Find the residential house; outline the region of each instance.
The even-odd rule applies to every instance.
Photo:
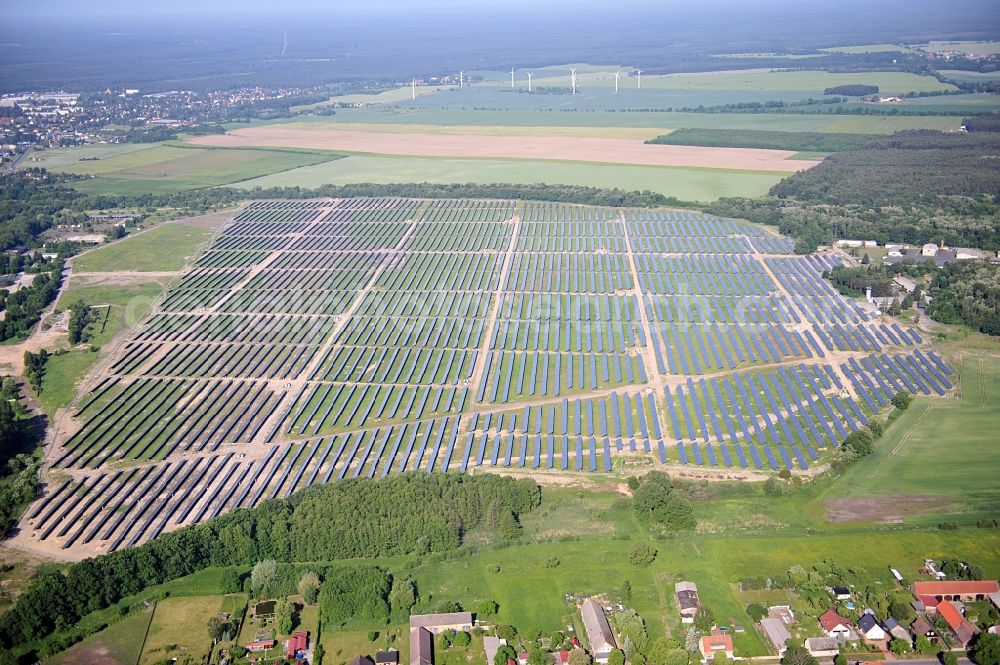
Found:
[[[690,624],[694,622],[694,618],[700,605],[696,583],[683,581],[675,584],[675,595],[683,623]]]
[[[244,647],[248,652],[261,652],[275,647],[277,643],[275,639],[269,639],[267,640],[258,640],[245,644]]]
[[[937,635],[931,623],[927,619],[922,616],[918,616],[910,625],[910,631],[914,641],[919,637],[922,636],[927,638],[933,642],[937,640]]]
[[[859,631],[863,638],[869,641],[881,641],[886,639],[886,634],[885,630],[874,615],[869,612],[865,612],[860,618],[858,622]]]
[[[702,637],[699,643],[699,649],[705,661],[712,661],[716,653],[721,652],[725,653],[726,657],[732,660],[735,656],[732,636],[723,633],[717,628],[713,628],[711,635]]]
[[[945,620],[954,636],[962,647],[966,648],[980,630],[966,619],[960,610],[950,601],[942,601],[938,606],[938,611],[943,619]]]
[[[438,634],[449,631],[470,632],[474,624],[472,612],[455,612],[449,613],[414,615],[410,615],[410,625],[411,631],[416,628],[424,628],[434,634]]]
[[[838,586],[831,589],[832,594],[837,601],[846,601],[851,600],[852,596],[850,589],[846,587]]]
[[[350,661],[349,661],[348,665],[374,665],[373,660],[369,656],[365,655],[360,655]]]
[[[761,627],[779,657],[783,656],[787,648],[786,644],[787,640],[791,639],[791,635],[781,620],[773,617],[762,618],[760,622]]]
[[[591,649],[591,654],[595,662],[602,663],[607,663],[611,652],[617,646],[606,616],[602,607],[592,599],[589,598],[582,603],[581,611],[583,622]]]
[[[385,651],[377,651],[375,658],[375,665],[398,665],[399,661],[399,652],[395,649],[389,649]]]
[[[910,633],[893,617],[888,617],[884,623],[884,627],[893,638],[897,638],[909,642],[911,639]]]
[[[902,275],[898,275],[893,278],[893,282],[898,286],[907,292],[913,294],[917,285],[915,281]]]
[[[411,627],[410,634],[410,665],[433,665],[433,637],[431,632],[425,627]]]
[[[926,603],[925,596],[940,600],[969,602],[986,600],[991,594],[1000,592],[1000,586],[996,580],[973,581],[969,580],[945,580],[943,581],[922,581],[913,583],[913,594]]]
[[[472,612],[455,612],[449,613],[410,615],[410,665],[433,665],[433,635],[449,631],[458,631],[467,632],[471,630],[474,624]]]
[[[840,644],[836,638],[830,637],[813,637],[805,640],[804,646],[813,657],[818,658],[831,658],[839,654],[840,648]]]
[[[918,598],[917,611],[926,613],[927,614],[936,614],[938,610],[938,606],[941,601],[932,596],[922,596]]]
[[[295,631],[285,643],[286,649],[286,656],[290,659],[297,659],[301,658],[303,653],[307,650],[309,641],[308,636],[308,631]],[[370,658],[366,658],[368,663],[359,663],[351,665],[373,665]]]
[[[550,653],[549,655],[554,665],[568,665],[569,659],[570,651],[566,650],[562,650],[558,652]]]
[[[842,642],[852,639],[852,631],[850,621],[840,615],[835,610],[830,609],[819,617],[819,621],[823,629],[828,637],[832,637]]]

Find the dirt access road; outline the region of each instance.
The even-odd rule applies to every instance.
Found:
[[[193,144],[226,147],[280,147],[320,149],[389,155],[456,158],[535,159],[655,166],[729,169],[789,173],[814,167],[819,161],[789,159],[796,153],[792,151],[646,144],[641,139],[566,137],[562,136],[528,137],[485,135],[452,135],[421,133],[389,133],[323,128],[273,125],[238,129],[222,135],[203,136],[190,139]]]

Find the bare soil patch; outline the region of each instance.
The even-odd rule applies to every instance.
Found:
[[[805,160],[789,160],[796,153],[791,151],[646,144],[640,139],[549,136],[526,137],[484,135],[457,135],[406,133],[391,134],[351,130],[326,129],[320,130],[276,125],[238,129],[223,135],[199,137],[190,141],[202,145],[232,147],[241,146],[310,148],[391,155],[460,158],[526,159],[562,160],[656,166],[690,167],[779,172],[792,172],[809,168],[820,162]]]
[[[907,517],[938,511],[948,508],[952,503],[944,497],[913,495],[885,495],[872,497],[856,498],[847,497],[826,499],[824,502],[826,506],[825,516],[830,522],[843,523],[869,521],[880,521],[888,523],[900,523]]]
[[[215,230],[223,227],[236,210],[232,208],[205,214],[173,220],[173,223],[177,223]]]

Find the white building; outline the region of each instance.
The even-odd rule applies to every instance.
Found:
[[[582,618],[594,661],[600,663],[607,663],[611,652],[617,645],[604,611],[602,607],[592,599],[588,598],[581,607]]]

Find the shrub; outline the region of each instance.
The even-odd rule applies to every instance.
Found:
[[[656,557],[657,551],[653,546],[645,543],[634,546],[630,551],[629,556],[629,562],[633,565],[639,566],[651,563]]]

